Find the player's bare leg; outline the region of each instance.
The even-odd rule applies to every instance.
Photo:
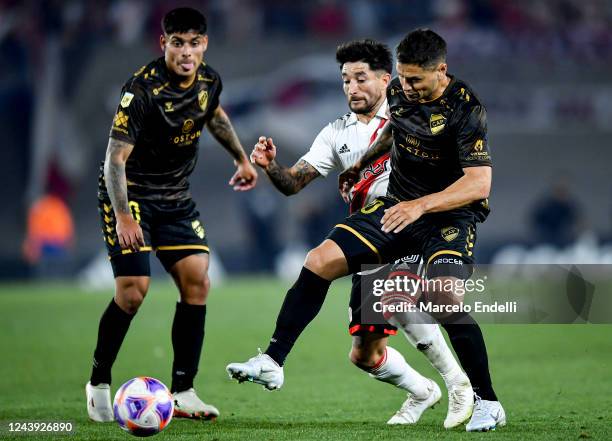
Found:
[[[333,280],[348,274],[348,267],[346,259],[340,247],[334,242],[328,239],[308,253],[304,266],[297,281],[287,293],[276,322],[276,328],[265,353],[257,355],[245,362],[230,363],[226,369],[231,378],[236,379],[240,382],[249,381],[260,384],[270,390],[280,389],[284,381],[284,376],[282,367],[287,356],[301,333],[316,316],[321,309],[329,287]]]
[[[172,384],[171,389],[174,399],[176,417],[207,419],[213,419],[220,415],[216,407],[205,403],[196,395],[193,385],[194,378],[197,372],[204,339],[205,327],[206,305],[210,284],[208,273],[209,259],[207,254],[191,254],[181,259],[172,266],[170,272],[179,290],[181,300],[177,304],[172,330],[172,341],[174,352],[174,358],[172,370]]]
[[[391,347],[387,346],[388,338],[385,334],[375,333],[365,333],[361,335],[354,335],[352,348],[349,357],[353,364],[365,371],[373,378],[393,385],[404,390],[408,393],[408,398],[397,413],[389,420],[387,424],[415,424],[420,418],[423,412],[440,401],[441,395],[439,387],[431,380],[422,376],[411,367],[400,353]]]
[[[104,312],[100,320],[97,343],[95,348],[92,372],[90,379],[86,386],[87,409],[90,419],[97,422],[114,421],[111,399],[111,370],[125,336],[129,328],[132,319],[138,310],[144,299],[148,290],[150,278],[146,276],[121,276],[115,278],[115,295]]]

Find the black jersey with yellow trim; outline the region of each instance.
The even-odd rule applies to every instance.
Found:
[[[492,166],[488,142],[486,109],[469,85],[449,74],[450,83],[441,96],[435,100],[423,103],[415,103],[407,100],[398,78],[394,78],[387,89],[387,94],[394,141],[391,157],[392,168],[388,188],[388,195],[400,201],[412,200],[430,194],[442,191],[463,176],[463,168],[478,166]],[[488,200],[481,200],[452,212],[472,212],[480,222],[485,220],[489,212]]]
[[[198,152],[198,142],[205,124],[211,117],[218,105],[222,84],[219,74],[204,62],[198,68],[195,80],[189,88],[182,88],[171,81],[169,72],[163,56],[140,68],[123,86],[119,104],[110,131],[109,137],[135,145],[133,150],[127,161],[126,168],[129,199],[160,200],[184,200],[190,197],[188,179],[196,164]],[[99,194],[103,198],[106,194],[103,176],[103,168],[100,169]]]

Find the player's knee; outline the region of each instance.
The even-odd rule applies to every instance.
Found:
[[[206,303],[210,286],[210,279],[206,271],[204,273],[196,277],[191,277],[181,285],[181,300],[187,304],[202,305]]]
[[[324,271],[326,263],[324,254],[319,247],[313,249],[307,254],[306,259],[304,265],[305,266],[312,271],[317,274],[319,274]]]
[[[349,273],[345,257],[341,250],[337,245],[327,239],[320,245],[313,249],[307,254],[304,266],[314,273],[327,280],[334,280]]]
[[[143,302],[149,287],[148,279],[135,277],[133,278],[124,278],[119,282],[117,282],[116,297],[116,301],[119,307],[129,314],[133,314],[136,313]]]
[[[349,359],[353,364],[361,369],[368,370],[375,366],[379,362],[381,358],[384,354],[384,348],[378,351],[378,348],[363,346],[353,346],[349,354]]]

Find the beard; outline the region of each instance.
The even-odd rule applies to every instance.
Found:
[[[366,100],[363,100],[359,102],[360,107],[356,108],[354,107],[353,102],[349,101],[349,108],[356,114],[367,114],[371,113],[374,109],[375,105],[370,102]]]

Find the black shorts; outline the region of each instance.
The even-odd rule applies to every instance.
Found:
[[[392,264],[388,264],[376,267],[359,274],[353,274],[352,279],[352,286],[349,304],[349,334],[354,335],[362,335],[368,333],[374,333],[392,335],[397,335],[397,328],[387,323],[382,313],[374,313],[374,303],[380,301],[380,297],[373,294],[373,281],[386,278],[397,266],[401,264],[403,269],[408,270],[418,275],[421,261],[421,256],[417,255],[409,255],[397,260]]]
[[[381,230],[382,225],[380,221],[384,214],[384,210],[396,204],[395,200],[385,197],[380,197],[336,226],[327,237],[332,240],[341,248],[347,260],[350,273],[360,272],[363,264],[389,263],[405,255],[419,254],[423,257],[425,264],[425,276],[430,278],[438,276],[453,276],[465,279],[471,276],[474,262],[473,249],[476,238],[475,218],[472,214],[464,210],[427,214],[397,233],[386,233]]]
[[[362,319],[362,310],[372,309],[372,303],[377,300],[374,296],[362,296],[362,287],[367,285],[370,278],[366,275],[353,274],[352,279],[352,285],[349,306],[349,335],[362,335],[368,333],[374,333],[392,335],[397,334],[397,328],[385,322],[384,318],[381,317],[376,323]]]
[[[100,215],[104,239],[115,277],[122,276],[150,276],[149,252],[155,251],[158,258],[168,272],[176,262],[189,255],[199,253],[208,253],[209,249],[205,230],[199,219],[199,213],[193,200],[166,201],[132,200],[129,203],[132,215],[142,228],[145,244],[138,252],[121,249],[116,232],[116,222],[110,199],[99,199],[98,210]]]

